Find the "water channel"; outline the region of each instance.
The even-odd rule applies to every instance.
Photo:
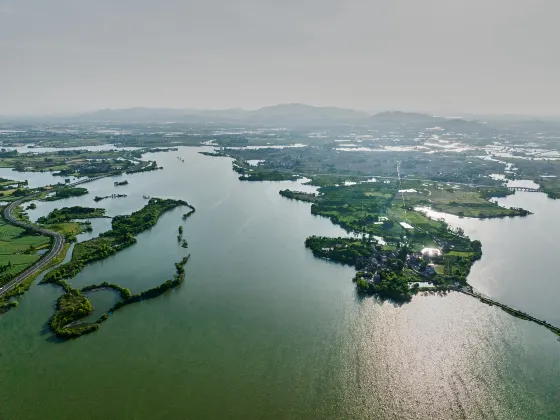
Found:
[[[346,233],[326,219],[310,215],[309,204],[282,198],[277,191],[286,188],[301,189],[296,182],[239,182],[229,159],[198,155],[199,149],[181,147],[179,151],[146,155],[165,168],[161,171],[122,176],[131,184],[114,188],[112,178],[88,183],[89,195],[51,203],[40,203],[30,216],[34,219],[59,206],[104,206],[110,216],[129,213],[145,205],[144,195],[185,199],[198,209],[185,223],[181,222],[182,208],[165,214],[153,229],[139,235],[137,244],[108,259],[86,267],[71,283],[79,286],[106,281],[120,283],[136,292],[160,283],[173,275],[174,263],[186,253],[176,241],[177,227],[183,223],[192,258],[187,266],[186,283],[159,298],[129,306],[111,316],[97,333],[67,342],[57,341],[45,327],[61,290],[51,286],[34,286],[21,300],[19,308],[0,317],[0,419],[97,419],[101,418],[142,419],[221,418],[313,419],[430,418],[558,419],[560,412],[560,344],[550,331],[458,293],[416,296],[410,304],[400,305],[357,297],[351,280],[353,269],[316,259],[302,245],[308,235],[342,236]],[[457,218],[456,223],[483,243],[484,259],[475,265],[469,281],[481,291],[552,322],[560,323],[554,240],[558,233],[559,204],[538,193],[518,193],[501,201],[508,205],[525,207],[536,213],[526,218],[479,221]],[[126,193],[127,197],[93,203],[93,196]],[[95,298],[96,305],[109,305],[114,297],[109,294]],[[94,224],[95,234],[107,228],[107,223]]]

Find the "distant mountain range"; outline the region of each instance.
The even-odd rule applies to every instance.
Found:
[[[129,123],[162,122],[208,123],[238,123],[271,125],[315,125],[368,124],[409,125],[420,125],[443,122],[446,118],[438,118],[425,114],[394,111],[381,113],[373,115],[366,112],[351,109],[334,107],[318,107],[304,104],[292,103],[264,107],[256,110],[248,110],[237,108],[218,110],[177,109],[157,108],[104,109],[75,116],[71,119],[87,122],[125,122]]]
[[[104,109],[67,117],[44,117],[44,121],[59,121],[79,123],[162,123],[169,122],[193,124],[227,124],[239,126],[310,127],[352,125],[392,128],[407,127],[420,130],[431,127],[441,127],[449,131],[465,133],[489,133],[499,127],[504,127],[504,121],[497,119],[485,119],[489,124],[469,118],[449,118],[414,112],[389,111],[373,114],[352,109],[333,107],[319,107],[297,103],[292,103],[264,107],[256,110],[249,110],[237,108],[218,110],[178,109],[164,108],[143,108],[139,107],[123,109]],[[517,125],[529,128],[540,125],[541,121],[528,121],[521,118],[516,121]],[[510,126],[513,119],[506,119]],[[553,122],[549,125],[559,127]]]
[[[136,108],[122,109],[107,109],[79,115],[74,118],[86,121],[113,122],[162,122],[166,121],[210,123],[231,122],[243,122],[265,124],[270,124],[337,123],[353,123],[359,121],[365,121],[372,116],[365,112],[348,109],[332,107],[317,107],[301,104],[281,104],[283,105],[270,106],[255,110],[246,110],[238,108],[221,110],[165,109]]]
[[[426,113],[390,111],[373,114],[352,109],[333,107],[319,107],[297,103],[292,103],[264,107],[256,110],[248,110],[240,108],[213,110],[158,108],[146,108],[138,107],[122,109],[105,109],[75,115],[43,116],[0,117],[0,123],[23,124],[40,122],[45,123],[89,123],[93,124],[106,123],[138,124],[171,122],[181,124],[218,124],[240,126],[309,127],[317,128],[333,126],[356,125],[389,129],[403,127],[420,130],[432,127],[441,127],[449,131],[465,133],[482,133],[487,134],[505,129],[516,130],[545,130],[556,131],[560,130],[560,118],[551,118],[537,119],[518,116],[480,116],[470,115],[464,118],[453,118],[430,115]]]

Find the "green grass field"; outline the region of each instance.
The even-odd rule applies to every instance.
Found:
[[[455,251],[451,251],[446,255],[461,257],[470,258],[473,254],[473,252],[467,252]]]
[[[455,188],[444,186],[431,185],[427,187],[417,188],[419,192],[413,193],[406,193],[404,198],[407,204],[411,206],[423,206],[428,205],[436,210],[451,214],[467,217],[488,217],[518,215],[518,211],[501,207],[483,197],[481,193],[475,189],[469,187],[463,186],[459,188]]]
[[[12,266],[1,272],[1,275],[10,274],[15,274],[23,270],[37,261],[41,256],[37,254],[37,250],[48,247],[51,239],[45,236],[25,235],[24,229],[8,224],[5,220],[0,220],[0,266],[7,266],[10,262]],[[31,248],[33,247],[32,251],[28,253]]]

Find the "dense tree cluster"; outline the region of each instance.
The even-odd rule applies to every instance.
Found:
[[[75,289],[72,289],[59,298],[57,302],[56,311],[49,324],[51,329],[60,337],[69,338],[78,336],[98,330],[98,324],[84,324],[72,326],[73,323],[85,317],[93,312],[93,308],[89,300],[79,291]]]
[[[278,193],[284,197],[301,201],[310,202],[312,203],[320,201],[320,197],[317,194],[294,191],[287,189],[285,190],[280,190]]]
[[[114,217],[112,223],[112,229],[101,236],[108,236],[115,237],[122,236],[128,233],[134,235],[153,227],[156,223],[161,214],[182,205],[188,205],[185,201],[180,200],[151,198],[145,207],[129,215]]]
[[[60,188],[56,190],[54,194],[45,198],[44,201],[53,201],[72,197],[81,196],[89,193],[88,188],[78,187],[63,187],[65,188]]]
[[[375,294],[383,298],[387,298],[397,301],[408,301],[411,299],[413,292],[410,287],[407,277],[397,272],[387,271],[380,272],[381,281],[377,284],[368,283],[364,278],[357,278],[356,283],[359,291],[364,293]]]
[[[80,219],[104,217],[105,213],[105,209],[101,208],[94,208],[78,206],[74,206],[72,207],[64,207],[60,209],[55,209],[46,216],[41,217],[37,219],[37,222],[41,224],[51,224],[68,222],[75,219]]]
[[[367,257],[371,255],[373,247],[370,243],[351,238],[335,238],[315,236],[311,236],[306,239],[305,246],[311,250],[315,257],[328,259],[350,265],[355,266],[360,258]]]

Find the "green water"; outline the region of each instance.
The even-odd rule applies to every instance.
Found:
[[[345,233],[327,220],[310,215],[309,204],[283,199],[277,192],[283,188],[300,188],[294,183],[239,183],[229,160],[200,156],[194,148],[153,156],[165,170],[125,177],[131,184],[117,190],[128,198],[101,201],[110,215],[128,213],[144,206],[143,195],[186,199],[198,209],[184,225],[189,250],[181,248],[175,238],[184,208],[165,214],[155,228],[138,236],[138,244],[111,258],[89,266],[71,282],[79,286],[104,281],[121,283],[136,292],[159,283],[172,276],[175,263],[187,252],[192,253],[185,284],[157,299],[129,306],[116,313],[94,334],[61,344],[45,327],[61,290],[50,286],[35,286],[23,297],[19,308],[0,317],[0,419],[252,419],[440,419],[483,418],[508,419],[557,419],[560,415],[560,344],[548,330],[518,319],[461,294],[421,296],[402,306],[357,297],[351,281],[353,269],[316,259],[302,246],[305,237],[312,234],[341,236]],[[59,202],[55,205],[94,205],[93,196],[114,193],[113,179],[90,183],[90,195]],[[35,217],[49,211],[53,203],[40,203]],[[102,305],[110,296],[97,299]]]

